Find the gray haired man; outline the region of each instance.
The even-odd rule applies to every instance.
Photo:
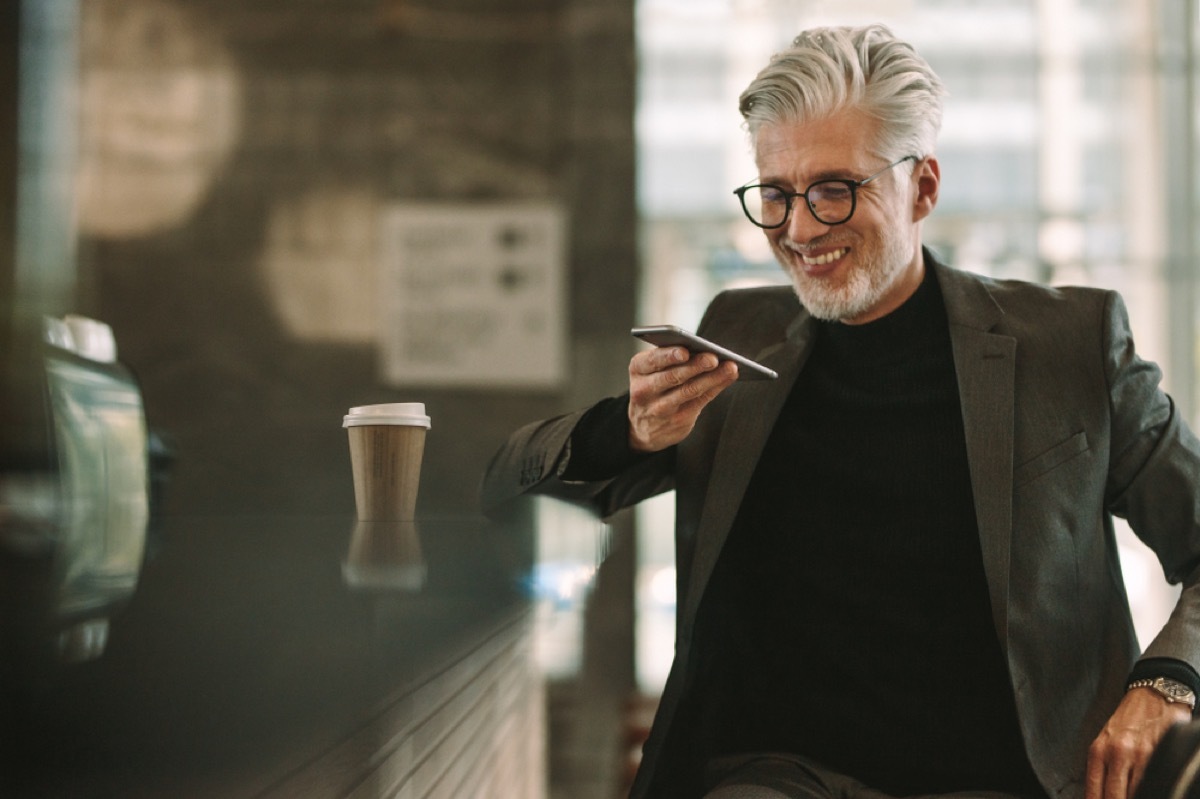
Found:
[[[494,512],[524,493],[548,494],[587,504],[604,516],[664,490],[676,490],[677,652],[632,793],[657,797],[871,797],[939,795],[1126,799],[1135,790],[1150,753],[1170,725],[1189,718],[1200,679],[1200,445],[1159,385],[1159,370],[1136,356],[1122,302],[1114,292],[992,280],[951,269],[922,246],[922,222],[937,205],[941,169],[934,151],[944,93],[941,82],[915,50],[881,27],[810,29],[770,62],[740,97],[759,175],[736,192],[794,285],[724,292],[711,302],[698,332],[777,370],[778,381],[738,381],[736,364],[673,346],[642,351],[630,360],[628,394],[518,430],[497,454],[484,481],[484,508]],[[1112,516],[1125,517],[1183,589],[1176,612],[1145,653],[1138,652],[1113,535]]]

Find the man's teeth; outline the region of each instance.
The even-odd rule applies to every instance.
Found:
[[[808,265],[822,265],[827,264],[844,256],[847,252],[847,248],[841,248],[818,256],[812,257],[805,255],[801,255],[803,262]]]

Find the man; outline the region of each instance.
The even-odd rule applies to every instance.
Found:
[[[750,220],[761,227],[794,286],[725,292],[711,303],[698,332],[779,371],[778,381],[738,381],[736,365],[674,347],[642,351],[629,362],[629,395],[519,430],[496,456],[484,483],[484,508],[495,510],[524,493],[542,493],[587,503],[605,515],[666,489],[677,491],[678,648],[633,792],[637,797],[877,797],[942,794],[1123,799],[1133,794],[1153,747],[1171,725],[1190,718],[1200,665],[1200,493],[1200,447],[1159,385],[1159,370],[1136,357],[1122,303],[1116,293],[987,280],[943,266],[921,243],[921,223],[936,206],[941,175],[934,147],[941,116],[942,84],[922,58],[880,26],[808,30],[761,72],[740,99],[760,174],[738,192]],[[1175,614],[1139,660],[1110,519],[1125,516],[1183,590]]]

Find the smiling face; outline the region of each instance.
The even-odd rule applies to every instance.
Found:
[[[920,222],[935,206],[939,174],[936,159],[927,158],[917,163],[911,176],[907,161],[857,189],[857,207],[851,219],[835,226],[817,222],[798,197],[784,226],[764,231],[777,259],[791,277],[800,301],[818,318],[857,324],[875,320],[896,309],[915,292],[925,274],[920,245]],[[760,182],[774,184],[800,193],[815,181],[831,178],[861,180],[883,169],[891,161],[873,147],[877,122],[860,112],[844,109],[825,119],[761,125],[755,137],[755,150]]]

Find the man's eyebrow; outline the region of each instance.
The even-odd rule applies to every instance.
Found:
[[[850,170],[843,168],[841,169],[834,169],[824,170],[813,175],[809,183],[824,180],[836,179],[847,180],[854,180]]]
[[[819,171],[808,177],[807,182],[803,184],[805,188],[814,183],[826,180],[857,180],[850,173],[849,169],[842,168],[838,169],[828,169]],[[759,177],[759,183],[788,187],[797,187],[788,179],[763,175]]]

